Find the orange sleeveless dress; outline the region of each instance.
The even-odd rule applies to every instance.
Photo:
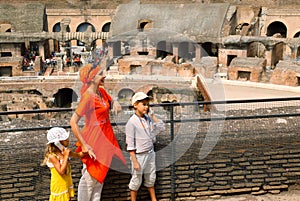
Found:
[[[88,92],[89,91],[84,92],[77,107],[75,111],[79,116],[85,116],[85,123],[83,128],[81,132],[84,139],[93,149],[96,156],[96,161],[88,156],[81,158],[82,162],[86,164],[87,170],[90,174],[94,178],[101,183],[103,183],[105,179],[109,169],[113,157],[118,157],[125,165],[126,163],[121,150],[114,134],[110,121],[109,116],[110,106],[112,99],[103,88],[99,88],[100,94],[101,92],[102,99],[95,94]],[[79,142],[76,143],[78,147],[75,151],[80,152],[81,150],[81,146]]]

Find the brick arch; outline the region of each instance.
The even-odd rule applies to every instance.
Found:
[[[129,100],[130,100],[130,99],[134,93],[134,89],[130,88],[126,88],[128,87],[124,88],[123,88],[119,90],[117,94],[118,100],[124,101],[125,102]]]
[[[263,58],[265,55],[266,47],[264,43],[257,41],[253,41],[255,42],[248,43],[247,46],[247,57],[256,57]]]
[[[250,27],[249,23],[244,22],[239,24],[235,27],[236,34],[239,35],[247,35],[248,33],[248,31]]]
[[[159,87],[156,85],[147,85],[143,86],[139,88],[138,88],[134,91],[137,92],[141,91],[147,94],[148,94],[148,92],[152,90],[154,87]]]
[[[272,53],[271,66],[276,66],[279,61],[279,60],[283,60],[284,49],[286,45],[284,42],[278,42],[280,43],[276,43],[274,46]]]
[[[86,24],[90,25],[91,27],[92,25],[92,32],[96,32],[96,27],[93,23],[89,22],[80,22],[82,23],[78,23],[76,27],[76,30],[78,30],[80,26],[82,26]],[[85,32],[88,30],[83,31]]]
[[[76,92],[71,88],[65,87],[66,88],[62,88],[58,89],[56,93],[54,94],[53,95],[55,102],[56,106],[61,107],[71,107],[72,103],[77,101],[78,100],[78,96]]]
[[[280,20],[274,20],[273,22],[269,23],[269,25],[267,27],[267,31],[266,35],[269,36],[274,36],[275,34],[279,34],[284,38],[286,38],[287,34],[287,30],[288,28],[286,24],[287,23],[285,23]]]
[[[3,32],[8,32],[6,31],[10,29],[11,31],[9,32],[13,32],[15,29],[15,27],[11,22],[7,21],[0,21],[0,33]]]
[[[163,40],[165,41],[159,41],[156,45],[156,57],[159,57],[163,59],[167,56],[169,55],[173,55],[173,44],[170,42]]]
[[[103,32],[110,32],[111,25],[111,21],[107,21],[103,23],[100,27],[100,31]],[[105,26],[108,26],[109,24],[109,31],[104,31],[103,29],[105,28],[106,30]]]
[[[297,31],[293,36],[293,38],[300,38],[300,31]]]

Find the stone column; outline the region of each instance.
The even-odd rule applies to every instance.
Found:
[[[39,47],[39,56],[41,56],[42,60],[45,60],[45,54],[44,45],[44,41],[41,41],[38,43]]]
[[[201,59],[202,51],[202,47],[199,43],[198,45],[196,45],[195,55],[195,59],[196,61],[200,61]]]
[[[179,50],[178,45],[180,44],[174,43],[173,46],[173,54],[175,57],[175,63],[178,64],[178,59],[179,61],[178,56]]]
[[[54,40],[53,39],[49,39],[49,47],[50,53],[54,51]]]
[[[271,66],[275,64],[272,63],[272,57],[274,45],[266,45],[265,57],[266,61],[266,67],[273,67]]]
[[[108,42],[108,53],[107,53],[109,58],[113,58],[113,53],[114,49],[113,42]]]
[[[295,59],[297,58],[297,53],[298,47],[294,46],[289,46],[291,49],[291,53],[290,58],[294,60]]]

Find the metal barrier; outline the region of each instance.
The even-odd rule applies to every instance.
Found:
[[[294,112],[278,112],[251,115],[243,114],[226,116],[226,112],[232,110],[239,111],[238,107],[245,108],[245,105],[248,105],[250,109],[266,108],[266,106],[261,106],[258,104],[269,104],[270,108],[274,108],[273,104],[277,105],[276,107],[298,106],[299,108],[300,102],[300,97],[293,97],[289,98],[284,98],[262,99],[240,100],[214,101],[209,102],[209,101],[192,102],[180,103],[174,103],[152,104],[149,106],[154,107],[160,107],[167,108],[169,116],[162,121],[170,125],[170,133],[169,133],[171,143],[174,139],[175,131],[175,124],[182,124],[190,122],[198,122],[221,121],[248,119],[268,118],[281,117],[287,117],[300,116],[300,110],[291,110]],[[176,113],[174,108],[179,107],[184,107],[191,106],[194,108],[199,108],[195,112],[200,112],[204,105],[212,105],[216,106],[220,105],[233,107],[235,104],[236,109],[225,108],[219,115],[212,115],[203,117],[195,118],[188,116],[188,118],[181,117],[176,119]],[[33,110],[19,111],[0,111],[0,117],[9,115],[30,114],[53,113],[68,112],[72,112],[75,110],[71,108],[58,108],[54,109]],[[35,126],[37,127],[9,128],[0,128],[0,134],[10,132],[28,131],[47,130],[52,126]],[[174,179],[175,171],[174,166],[172,163],[170,167],[171,181],[171,200],[174,201],[175,199],[175,183]],[[113,126],[123,125],[127,124],[125,120],[120,122],[112,122]],[[171,161],[174,161],[174,149],[176,148],[171,145]],[[132,108],[131,106],[122,106],[122,110],[128,110]],[[70,128],[70,125],[59,125],[65,128]],[[212,111],[211,114],[215,112],[218,113],[218,111]]]

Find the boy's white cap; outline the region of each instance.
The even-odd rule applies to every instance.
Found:
[[[47,134],[47,138],[48,142],[47,144],[53,143],[58,141],[62,141],[68,139],[69,137],[69,132],[67,132],[64,128],[60,127],[54,127],[49,130],[48,130]]]
[[[148,98],[150,97],[143,92],[138,92],[136,93],[135,93],[133,97],[132,96],[131,100],[133,106],[135,102],[143,100]]]

